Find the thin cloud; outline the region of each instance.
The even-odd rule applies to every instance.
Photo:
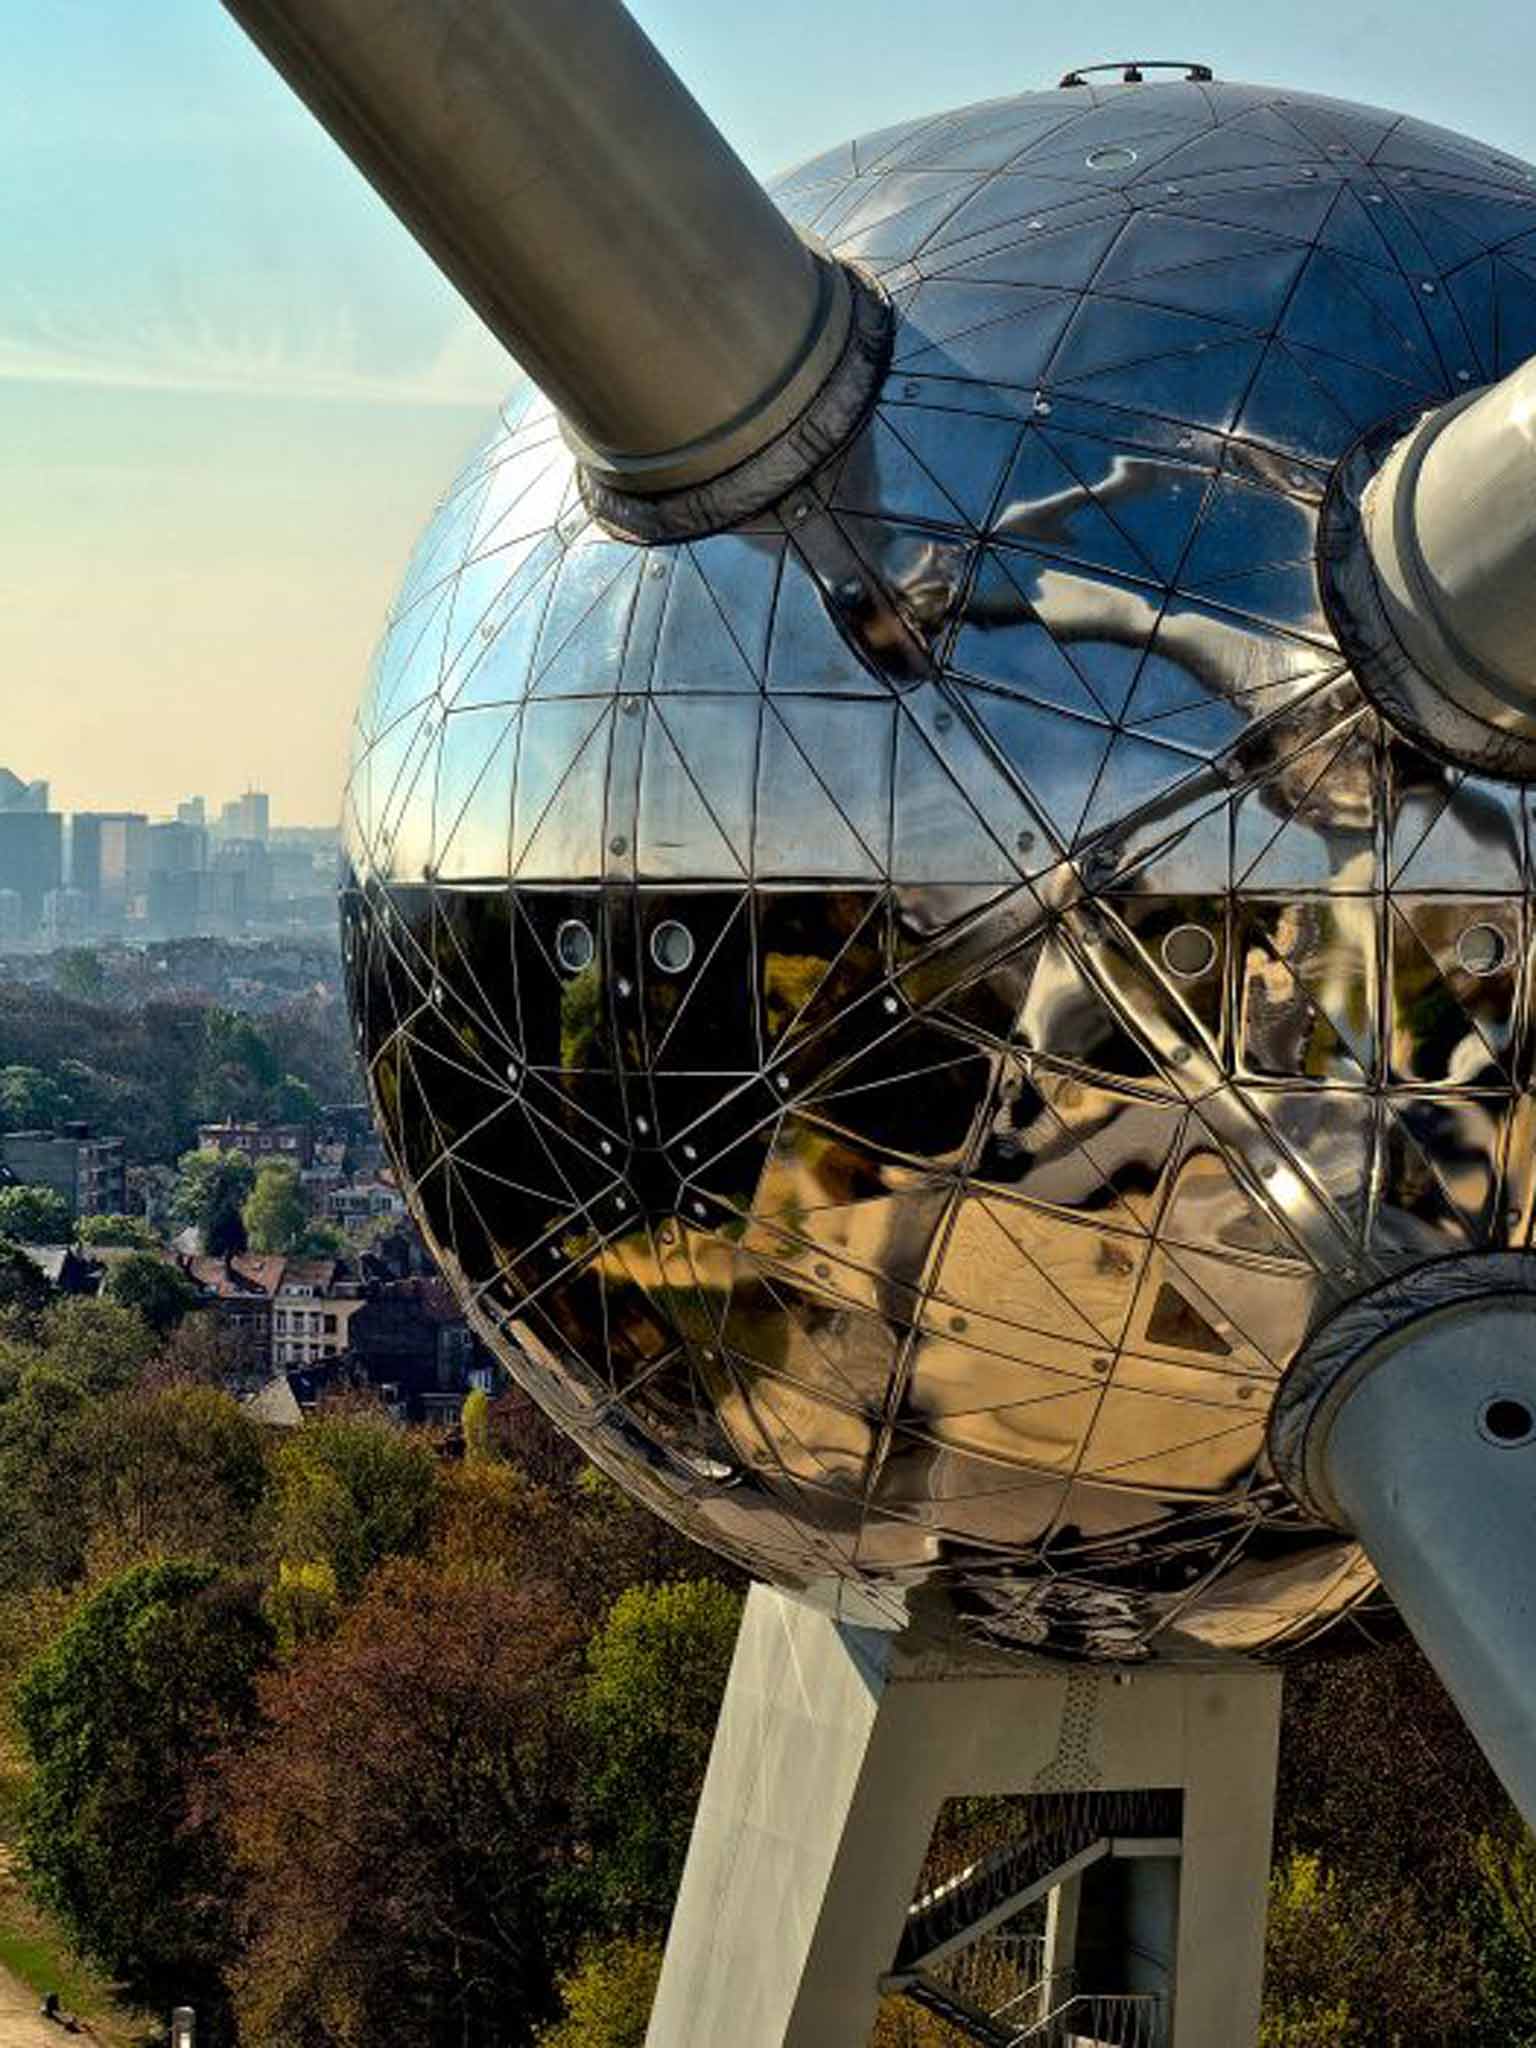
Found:
[[[232,338],[202,327],[174,330],[162,325],[142,325],[137,331],[99,339],[88,333],[63,331],[52,321],[38,321],[30,335],[0,333],[0,381],[151,392],[404,406],[480,407],[497,403],[516,376],[516,367],[473,317],[467,315],[450,329],[434,358],[422,364],[389,371],[360,367],[351,321],[341,316],[296,347],[290,337],[276,331]]]

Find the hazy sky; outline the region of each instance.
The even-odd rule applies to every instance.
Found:
[[[163,811],[194,790],[216,799],[251,781],[271,789],[282,822],[334,818],[346,725],[379,624],[412,539],[512,375],[510,364],[212,0],[9,0],[0,87],[0,695],[0,764],[51,779],[63,808],[125,804]],[[1536,158],[1529,0],[1341,8],[1335,1],[1099,5],[1091,11],[1002,0],[771,0],[637,0],[635,12],[751,164],[765,174],[851,134],[934,108],[1051,84],[1071,64],[1162,53],[1212,62],[1219,76],[1281,83],[1396,105]]]

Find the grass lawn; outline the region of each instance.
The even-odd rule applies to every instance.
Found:
[[[45,1992],[56,1991],[65,2010],[87,2019],[105,2048],[135,2048],[146,2039],[146,2020],[127,2011],[113,1999],[113,1986],[74,1956],[60,1932],[25,1894],[15,1871],[14,1845],[23,1768],[12,1743],[0,1734],[0,1965],[34,1992],[40,2005]]]
[[[75,1958],[57,1931],[24,1895],[10,1870],[0,1869],[0,1965],[30,1988],[40,2003],[46,1991],[57,1991],[63,2007],[89,2021],[98,2039],[110,2048],[134,2048],[145,2039],[145,2021],[126,2012],[113,1998],[111,1985]]]

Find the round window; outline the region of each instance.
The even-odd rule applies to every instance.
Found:
[[[682,973],[691,965],[695,952],[695,943],[692,935],[684,925],[674,920],[666,920],[656,927],[651,938],[651,954],[656,965],[667,973]]]
[[[555,935],[555,950],[560,965],[565,972],[574,976],[590,967],[596,956],[596,942],[591,928],[580,919],[567,919],[560,924]]]

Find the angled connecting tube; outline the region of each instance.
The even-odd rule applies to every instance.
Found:
[[[1430,414],[1394,448],[1362,496],[1361,517],[1377,592],[1393,635],[1413,670],[1409,685],[1430,738],[1436,737],[1432,692],[1440,691],[1448,707],[1521,744],[1536,738],[1536,363],[1533,358],[1497,384]]]
[[[617,0],[226,0],[232,13],[556,407],[585,470],[602,484],[647,498],[698,487],[758,455],[803,416],[846,352],[855,307],[849,275],[801,240]]]

